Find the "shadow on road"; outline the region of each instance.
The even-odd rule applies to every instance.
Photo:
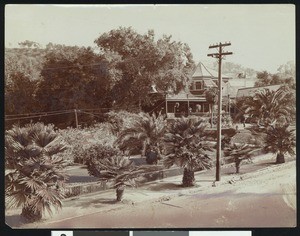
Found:
[[[177,190],[183,188],[181,184],[167,183],[158,183],[154,186],[150,186],[146,189],[154,191],[169,190]]]

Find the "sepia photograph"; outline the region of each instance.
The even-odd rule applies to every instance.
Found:
[[[296,227],[296,75],[295,4],[147,4],[143,5],[77,4],[6,4],[5,9],[4,95],[5,203],[5,224],[14,229],[127,229],[235,228],[259,228]],[[200,232],[194,231],[190,236],[205,236],[230,235]],[[185,235],[189,232],[162,232],[157,235]],[[146,236],[153,232],[136,231],[132,236]],[[243,235],[250,236],[252,232],[246,230]]]

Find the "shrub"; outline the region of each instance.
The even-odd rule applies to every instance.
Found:
[[[63,157],[69,161],[70,158],[76,163],[84,164],[86,159],[85,154],[90,151],[86,151],[92,146],[96,144],[110,146],[115,142],[116,136],[112,134],[111,129],[111,125],[108,123],[100,123],[93,126],[84,128],[69,128],[59,131],[61,135],[65,141],[68,145],[68,149]]]
[[[120,110],[122,111],[111,111],[108,113],[107,114],[107,121],[110,125],[111,132],[115,135],[116,135],[123,130],[127,128],[131,127],[132,124],[140,119],[140,115],[137,113],[133,113],[126,111]]]

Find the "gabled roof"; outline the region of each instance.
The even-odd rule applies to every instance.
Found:
[[[192,78],[202,77],[214,78],[218,78],[218,71],[217,71],[213,69],[207,68],[203,63],[199,62],[196,67],[192,76]],[[222,74],[222,78],[229,78],[229,76]]]

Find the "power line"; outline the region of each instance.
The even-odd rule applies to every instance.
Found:
[[[33,116],[38,115],[36,116],[51,114],[51,115],[56,113],[67,112],[71,112],[75,111],[72,109],[68,109],[70,110],[61,110],[51,111],[47,111],[32,113],[27,113],[15,114],[5,115],[5,117],[9,117],[13,118],[17,117],[24,118],[28,116]],[[83,111],[98,111],[105,110],[109,110],[112,108],[89,108],[85,109],[77,109],[78,112]]]
[[[224,47],[229,46],[232,44],[229,42],[222,43],[220,42],[219,44],[211,45],[210,44],[209,49],[216,48],[218,51],[215,53],[206,54],[208,55],[206,56],[210,56],[218,59],[218,109],[217,130],[217,145],[216,166],[216,181],[220,181],[220,167],[221,169],[220,160],[222,155],[221,146],[221,129],[222,131],[221,122],[222,98],[222,73],[221,75],[222,67],[222,59],[227,55],[232,55],[233,53],[231,52],[223,51]]]
[[[24,117],[14,118],[5,119],[5,121],[20,120],[35,118],[39,118],[43,117],[52,116],[71,113],[74,111],[66,111],[68,112],[64,112],[52,114],[44,114],[33,116]]]
[[[98,118],[103,118],[94,114],[93,113],[80,111],[80,113],[83,113],[91,115]]]
[[[43,112],[31,113],[15,114],[9,115],[5,115],[5,117],[12,117],[21,116],[21,117],[25,116],[40,115],[50,114],[64,112],[71,111],[73,110],[58,110],[56,111],[49,111]]]
[[[165,100],[159,104],[152,109],[149,113],[151,113],[157,108],[166,102],[165,101]],[[167,111],[166,112],[167,114]]]

